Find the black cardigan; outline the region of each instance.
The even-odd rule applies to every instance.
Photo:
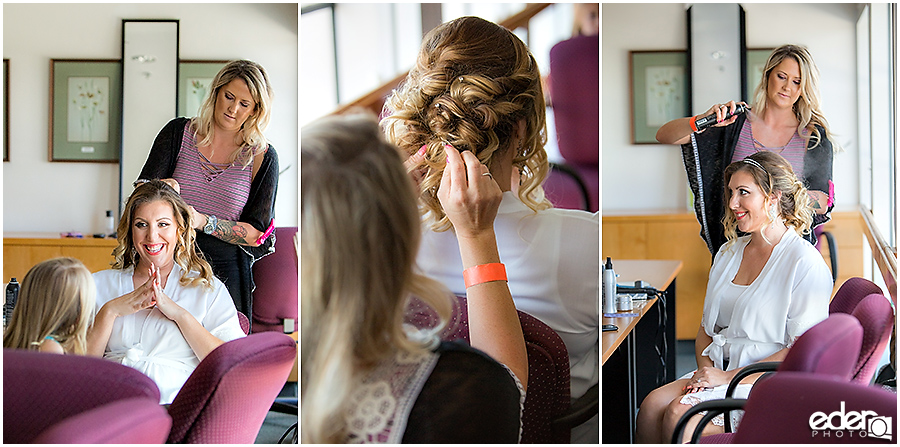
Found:
[[[691,134],[691,141],[681,146],[683,161],[690,186],[694,196],[694,207],[696,216],[701,226],[701,236],[707,244],[710,253],[714,255],[726,240],[722,223],[725,211],[724,196],[724,170],[731,162],[741,129],[747,115],[742,113],[732,125],[721,127],[711,127],[702,132]],[[815,140],[811,140],[804,156],[804,184],[809,189],[829,193],[833,164],[833,147],[822,127],[816,126],[820,135],[820,140],[817,145]],[[833,203],[824,215],[815,214],[812,226],[816,227],[830,220],[830,213],[833,208]],[[815,245],[815,236],[811,230],[805,238]]]

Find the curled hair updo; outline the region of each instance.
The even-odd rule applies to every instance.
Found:
[[[423,214],[431,215],[434,230],[443,231],[452,227],[437,198],[437,191],[446,162],[443,146],[448,144],[459,150],[469,150],[490,169],[495,161],[494,155],[513,149],[512,165],[520,171],[519,198],[534,211],[551,207],[540,185],[548,175],[549,165],[544,147],[546,140],[545,106],[537,63],[522,41],[510,31],[491,22],[475,17],[462,17],[438,26],[425,36],[416,63],[403,85],[386,100],[382,123],[387,139],[398,146],[405,158],[416,153],[424,144],[427,149],[424,162],[418,167],[425,172],[418,188]],[[525,121],[524,139],[517,139],[516,128],[520,119]]]
[[[808,192],[802,181],[795,174],[789,162],[780,155],[769,151],[761,151],[748,156],[745,160],[749,159],[758,163],[763,169],[753,164],[743,160],[732,163],[725,169],[725,188],[724,201],[726,212],[722,221],[725,229],[727,244],[732,244],[737,239],[737,222],[734,212],[729,206],[732,196],[732,192],[728,186],[733,175],[738,172],[745,171],[752,176],[756,184],[767,198],[767,207],[770,197],[780,191],[781,196],[777,203],[777,217],[784,219],[786,225],[793,228],[801,237],[810,231],[813,220],[813,213]],[[775,221],[770,214],[770,224]]]

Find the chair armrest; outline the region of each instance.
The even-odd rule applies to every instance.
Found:
[[[118,400],[74,415],[60,421],[40,433],[32,442],[40,444],[156,444],[165,442],[172,425],[172,419],[158,401],[144,397]]]
[[[782,362],[759,362],[748,365],[740,370],[731,380],[725,394],[726,399],[733,397],[735,391],[741,380],[750,375],[761,372],[773,372],[777,370],[781,363]],[[726,433],[732,433],[731,421],[730,417],[726,417],[724,428]]]
[[[710,420],[717,415],[731,410],[742,409],[747,399],[739,399],[727,398],[719,400],[714,400],[702,402],[690,408],[686,413],[682,415],[676,425],[671,442],[674,444],[681,444],[683,433],[687,423],[692,417],[703,411],[707,411],[693,432],[690,443],[697,444],[703,429]]]
[[[595,384],[586,391],[582,396],[575,400],[570,408],[559,417],[551,422],[552,426],[554,430],[571,430],[572,428],[582,424],[590,419],[599,412],[599,384]]]
[[[760,362],[748,365],[740,370],[731,380],[726,391],[725,397],[729,398],[733,397],[735,391],[741,380],[750,375],[755,373],[776,371],[782,362]]]

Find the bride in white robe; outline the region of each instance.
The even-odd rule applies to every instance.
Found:
[[[762,151],[730,165],[725,172],[727,215],[723,221],[728,242],[719,249],[710,272],[701,325],[695,343],[698,369],[682,378],[654,390],[643,400],[637,420],[637,442],[668,443],[680,416],[691,406],[706,400],[723,398],[729,382],[739,370],[751,363],[782,360],[793,343],[803,332],[826,318],[833,285],[831,274],[819,252],[800,236],[811,227],[812,215],[805,188],[784,158],[772,152]],[[758,374],[742,381],[734,397],[745,397]],[[704,435],[724,432],[722,417],[705,428]],[[685,432],[689,438],[697,419],[687,425]],[[748,234],[737,237],[737,230]]]

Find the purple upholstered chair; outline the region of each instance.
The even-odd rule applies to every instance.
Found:
[[[150,378],[136,370],[108,360],[85,356],[52,354],[23,350],[3,349],[3,444],[37,443],[40,436],[59,442],[71,433],[68,427],[79,420],[103,421],[92,428],[82,427],[83,437],[73,438],[70,442],[105,442],[129,443],[134,442],[153,442],[161,436],[163,441],[172,423],[167,416],[149,408],[159,407],[160,394],[156,385]],[[128,399],[127,407],[135,409],[139,407],[152,419],[133,431],[127,431],[115,436],[110,431],[127,420],[116,418],[101,418],[98,414],[116,414],[109,405]]]
[[[203,359],[188,379],[168,409],[174,424],[168,439],[168,443],[220,443],[241,444],[254,442],[267,413],[290,373],[297,351],[296,343],[289,336],[273,332],[265,332],[251,335],[222,344]]]
[[[39,444],[159,444],[166,442],[172,423],[172,419],[158,401],[145,397],[140,397],[120,400],[77,414],[55,424],[43,431],[33,442]]]
[[[876,371],[878,362],[889,342],[894,325],[894,311],[891,303],[883,293],[880,287],[865,278],[853,277],[844,282],[834,296],[829,306],[829,314],[839,313],[850,314],[856,317],[862,325],[864,332],[862,344],[857,364],[852,376],[852,380],[866,384],[871,381]]]
[[[880,287],[867,279],[859,277],[851,277],[842,284],[832,299],[829,305],[829,314],[838,313],[844,313],[848,314],[852,313],[856,306],[862,299],[871,294],[878,293],[883,293]]]
[[[859,356],[855,366],[851,380],[867,385],[872,381],[880,360],[890,340],[892,331],[894,327],[894,312],[890,301],[881,292],[868,295],[858,303],[851,314],[859,321],[863,329],[863,338]]]
[[[761,362],[746,366],[733,378],[726,392],[726,399],[730,399],[738,383],[745,377],[755,373],[777,370],[776,376],[785,372],[802,372],[832,377],[838,380],[849,381],[854,369],[863,337],[863,328],[857,320],[850,315],[838,313],[831,315],[802,334],[795,342],[782,362]],[[727,443],[731,435],[730,430],[731,425],[730,417],[725,417],[726,434],[701,438],[701,443]],[[678,423],[682,425],[695,413],[689,412]],[[762,378],[757,381],[758,384],[771,379]]]
[[[549,174],[543,185],[545,196],[553,205],[556,208],[573,209],[589,211],[590,196],[587,187],[579,174],[567,165],[554,163],[550,163],[551,169]]]
[[[897,395],[882,388],[844,381],[832,376],[798,372],[780,372],[774,376],[758,383],[746,401],[738,399],[704,402],[690,409],[687,415],[692,416],[701,411],[708,411],[708,417],[730,409],[744,408],[745,414],[739,427],[730,439],[732,443],[750,444],[867,443],[896,444]],[[821,413],[822,418],[837,412],[848,415],[852,412],[863,413],[863,420],[860,425],[867,431],[864,437],[859,430],[828,430],[826,426],[811,428],[811,418],[816,413]],[[830,420],[836,424],[842,424],[839,417],[835,416]],[[706,444],[711,437],[705,437],[700,440]],[[889,434],[884,440],[876,437]]]
[[[250,331],[250,322],[247,316],[242,313],[243,312],[237,311],[239,321],[241,328],[245,335],[248,335]]]
[[[522,419],[522,443],[570,443],[571,429],[591,418],[599,409],[599,389],[595,386],[575,405],[570,400],[570,382],[568,353],[564,343],[556,332],[540,320],[522,311],[518,312],[527,350],[529,378]],[[449,323],[441,335],[441,339],[446,341],[461,340],[469,343],[469,334],[466,297],[456,297],[453,314]],[[416,327],[434,327],[436,318],[433,313],[414,300],[406,317],[406,322]]]
[[[587,187],[590,198],[588,210],[596,213],[599,207],[599,35],[592,36],[579,36],[558,43],[550,50],[550,89],[558,142],[559,150],[567,165],[577,172]]]
[[[253,298],[252,333],[274,331],[288,333],[296,331],[296,323],[298,316],[298,258],[294,238],[298,230],[298,227],[278,227],[275,231],[276,237],[275,252],[263,258],[254,264],[253,268],[255,288]]]

